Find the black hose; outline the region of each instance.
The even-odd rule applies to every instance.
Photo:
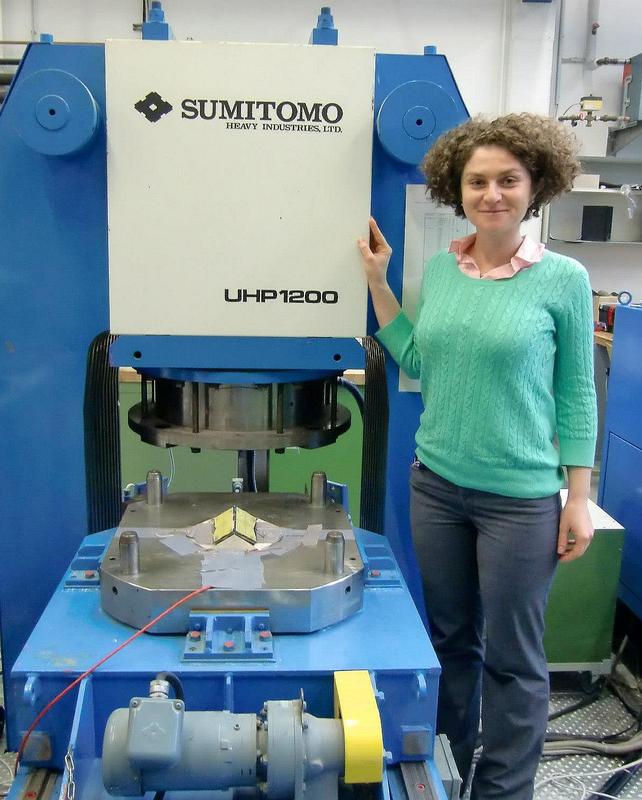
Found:
[[[156,680],[163,680],[170,684],[174,691],[176,699],[183,701],[185,700],[185,696],[183,686],[178,676],[170,672],[161,672],[156,675]]]
[[[116,337],[106,332],[96,335],[88,350],[83,405],[84,438],[85,446],[85,475],[88,533],[93,533],[118,526],[122,515],[122,497],[119,413],[119,384],[118,369],[110,364],[109,350]]]
[[[609,734],[604,734],[600,736],[594,735],[583,735],[561,732],[547,732],[545,738],[545,742],[556,742],[572,740],[577,742],[578,740],[591,742],[606,743],[622,742],[628,740],[626,735],[634,728],[639,728],[639,722],[636,720],[625,728],[619,731]]]
[[[587,795],[586,800],[600,800],[601,796],[605,794],[612,795],[618,794],[638,772],[642,766],[639,764],[629,769],[618,772],[608,778],[596,792]],[[642,757],[642,751],[636,751],[630,755],[630,760],[635,761]]]
[[[382,346],[372,337],[366,337],[362,342],[366,357],[364,396],[364,407],[360,520],[360,527],[379,534],[384,534],[385,499],[386,495],[386,471],[388,448],[388,418],[389,412],[386,373],[385,356]]]
[[[597,691],[580,699],[580,700],[572,704],[550,714],[548,718],[549,722],[567,714],[585,707],[595,702],[600,698],[601,686]]]
[[[619,685],[617,681],[609,678],[608,686],[631,715],[641,722],[642,722],[642,710],[639,706],[635,706],[632,704],[630,696],[626,696],[626,687]]]
[[[364,415],[364,399],[358,387],[354,383],[343,377],[339,377],[337,380],[338,385],[343,387],[351,394],[355,401],[359,410],[362,420]]]

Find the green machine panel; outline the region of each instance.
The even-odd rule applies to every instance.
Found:
[[[595,536],[587,552],[579,560],[559,565],[550,594],[546,618],[545,648],[550,670],[562,670],[584,669],[607,674],[610,670],[611,647],[621,561],[625,533],[623,527],[596,505],[590,501],[590,511],[595,530]]]

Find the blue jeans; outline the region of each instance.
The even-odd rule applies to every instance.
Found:
[[[560,509],[560,494],[536,499],[520,499],[459,487],[417,463],[411,469],[411,517],[413,541],[421,574],[432,639],[441,667],[437,728],[448,736],[464,785],[470,770],[481,712],[483,753],[476,767],[472,788],[472,800],[530,800],[547,724],[549,681],[543,642],[545,604],[558,559],[556,551]]]

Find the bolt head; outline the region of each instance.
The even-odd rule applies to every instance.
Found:
[[[379,570],[371,570],[370,572],[370,576],[373,577],[378,577],[381,575],[381,571]]]
[[[85,570],[84,575],[85,579],[90,579],[95,577],[95,571],[91,570]]]

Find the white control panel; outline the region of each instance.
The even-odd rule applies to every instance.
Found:
[[[110,306],[111,332],[123,334],[349,337],[366,335],[367,289],[355,239],[367,235],[370,198],[373,110],[374,52],[368,48],[225,43],[109,41],[106,46]]]

